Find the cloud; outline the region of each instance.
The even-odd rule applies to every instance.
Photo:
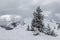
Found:
[[[1,0],[0,1],[0,15],[9,14],[16,14],[26,16],[31,16],[32,15],[32,11],[33,11],[35,7],[34,8],[35,3],[31,0],[3,0],[5,1]]]
[[[19,0],[0,0],[0,9],[12,8],[17,8],[15,7],[19,6]]]
[[[34,0],[35,3],[38,4],[42,5],[46,5],[56,2],[60,2],[60,0]]]
[[[59,14],[60,12],[60,0],[0,0],[0,15],[9,14],[15,14],[22,15],[24,17],[29,17],[27,16],[32,17],[34,11],[39,4],[42,10],[45,14],[44,14],[46,17],[51,16],[50,18],[52,18],[56,19],[56,16],[53,14],[57,14],[55,13]],[[53,16],[54,16],[54,17],[53,18]]]
[[[59,18],[60,18],[60,13],[56,13],[55,16]]]

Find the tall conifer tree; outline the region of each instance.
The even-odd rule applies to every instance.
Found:
[[[36,30],[33,28],[37,28],[38,30],[38,31],[42,32],[43,30],[43,22],[42,24],[43,19],[43,15],[41,14],[42,10],[41,11],[40,7],[39,5],[33,15],[34,17],[32,21],[32,27],[31,25],[32,29],[32,30]]]

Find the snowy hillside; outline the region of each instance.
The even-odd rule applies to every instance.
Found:
[[[32,31],[28,31],[26,30],[28,25],[31,26],[31,24],[32,18],[25,18],[24,21],[25,25],[22,25],[20,24],[12,30],[6,30],[0,27],[0,40],[60,40],[60,36],[54,37],[49,35],[43,34],[45,33],[40,33],[40,35],[34,36]],[[45,19],[44,22],[44,23],[47,27],[47,24],[50,24],[51,27],[54,25],[55,26],[57,25],[54,23],[57,23],[53,21],[53,22],[48,21],[50,20]],[[60,30],[58,30],[58,34],[60,35]],[[54,24],[52,25],[51,23],[52,23]]]
[[[47,35],[43,34],[45,33],[39,33],[41,34],[37,36],[31,35],[34,34],[30,31],[26,31],[24,28],[26,25],[23,26],[19,25],[14,29],[9,31],[10,30],[5,30],[1,28],[0,29],[0,40],[60,40],[60,36],[54,37]]]

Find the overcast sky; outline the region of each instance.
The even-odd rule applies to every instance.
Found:
[[[41,8],[44,12],[44,14],[46,17],[53,18],[56,20],[59,20],[60,22],[60,0],[0,0],[0,15],[9,14],[16,14],[21,15],[25,17],[32,17],[33,12],[36,8],[39,4]]]

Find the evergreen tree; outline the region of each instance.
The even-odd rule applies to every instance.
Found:
[[[37,28],[38,30],[38,31],[42,32],[43,30],[43,24],[42,23],[43,19],[43,15],[41,14],[42,10],[41,11],[40,7],[39,5],[33,15],[34,17],[32,21],[32,27],[31,25],[32,29],[32,30],[36,30],[33,28]]]
[[[27,31],[30,31],[29,26],[28,24]]]

